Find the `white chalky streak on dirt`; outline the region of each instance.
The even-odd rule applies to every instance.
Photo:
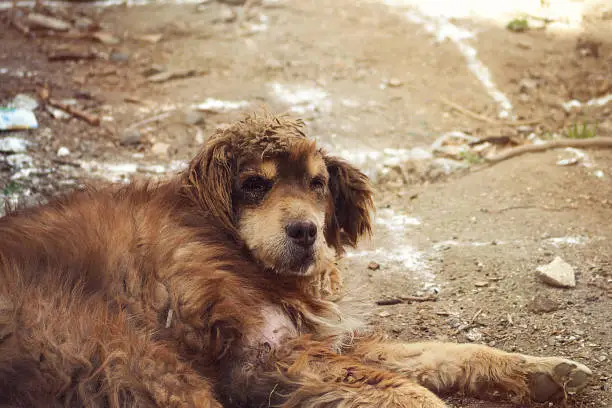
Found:
[[[387,248],[377,248],[373,250],[351,251],[347,251],[346,258],[366,258],[384,263],[392,263],[397,264],[402,268],[418,279],[426,287],[432,285],[435,281],[436,277],[427,261],[426,253],[418,250],[411,245],[406,237],[411,226],[416,226],[421,224],[419,219],[401,213],[397,213],[391,209],[382,209],[378,211],[375,223],[385,229],[393,239],[393,249]]]
[[[375,220],[375,224],[383,226],[390,231],[397,232],[402,232],[406,230],[407,226],[414,226],[422,224],[419,219],[414,217],[410,217],[404,214],[397,213],[389,208],[379,210]]]
[[[600,107],[612,102],[612,94],[608,94],[601,97],[595,98],[583,103],[579,101],[574,99],[567,102],[563,103],[563,106],[566,111],[570,111],[574,108],[581,108],[584,106],[595,106]]]
[[[324,90],[320,88],[299,84],[283,84],[275,82],[268,85],[276,98],[282,102],[290,105],[290,110],[295,113],[299,114],[303,114],[317,111],[322,112],[329,112],[332,107],[332,103],[328,93]]]
[[[566,236],[562,237],[555,237],[545,240],[552,245],[557,247],[567,245],[565,246],[581,245],[585,245],[588,240],[588,238],[581,236]]]
[[[374,181],[378,173],[386,174],[391,167],[397,166],[406,161],[421,160],[429,160],[433,158],[431,151],[425,148],[417,147],[411,149],[398,149],[386,148],[381,151],[370,150],[366,149],[346,149],[342,148],[328,149],[333,153],[343,158],[352,164],[358,167]]]
[[[475,241],[465,242],[453,240],[447,240],[440,242],[436,243],[433,247],[435,251],[440,251],[446,248],[451,247],[480,247],[498,245],[503,245],[511,243],[519,244],[523,242],[520,241],[514,241],[510,242],[502,241],[497,241],[493,242],[491,241],[487,242],[481,241]]]
[[[129,177],[137,173],[146,173],[159,175],[176,173],[186,167],[186,163],[181,161],[174,161],[168,164],[150,164],[128,163],[108,163],[92,161],[82,161],[80,164],[81,168],[91,174],[99,176],[113,182],[129,182]]]
[[[418,274],[418,278],[425,286],[433,284],[436,277],[435,276],[426,260],[426,256],[424,252],[417,250],[409,244],[398,244],[395,249],[379,248],[374,250],[354,251],[348,251],[345,256],[348,258],[365,258],[374,260],[378,260],[383,263],[386,262],[396,263],[409,272],[413,274]]]
[[[410,11],[404,13],[405,18],[412,23],[423,25],[427,32],[436,36],[438,42],[448,39],[454,43],[467,62],[468,69],[473,73],[485,88],[489,94],[499,105],[499,118],[508,118],[512,117],[512,104],[508,98],[494,83],[490,72],[484,63],[478,59],[478,53],[475,47],[468,44],[467,40],[474,38],[474,33],[458,26],[449,21],[449,19],[438,10],[436,11],[430,7],[423,7],[417,6],[419,9],[419,14]],[[394,7],[408,6],[409,2],[394,0],[383,0],[385,4]]]
[[[120,5],[133,6],[137,6],[151,4],[196,4],[201,3],[201,0],[126,0],[104,0],[100,1],[94,1],[87,3],[93,6],[99,7],[122,6]],[[50,7],[66,7],[74,4],[74,2],[68,1],[42,1],[43,4]],[[34,7],[35,1],[27,0],[29,1],[18,1],[18,7]],[[8,9],[12,7],[12,1],[0,2],[0,10],[4,9]]]
[[[205,111],[216,111],[223,112],[227,111],[240,109],[249,106],[249,101],[233,101],[221,100],[212,98],[208,98],[202,103],[198,104],[194,106],[195,109]]]

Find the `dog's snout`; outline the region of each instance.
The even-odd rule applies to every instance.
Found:
[[[312,222],[308,221],[298,221],[294,222],[290,222],[286,227],[286,234],[290,237],[292,241],[301,246],[305,247],[309,247],[313,245],[316,239],[317,233],[317,229],[316,225]]]

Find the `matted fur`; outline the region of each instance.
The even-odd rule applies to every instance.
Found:
[[[211,136],[186,170],[168,182],[136,184],[77,192],[35,208],[13,210],[0,221],[0,407],[265,407],[273,405],[292,407],[444,407],[434,393],[458,390],[479,395],[495,390],[522,399],[546,400],[583,387],[590,372],[583,365],[559,358],[540,358],[506,353],[482,346],[439,343],[395,344],[360,332],[359,323],[340,310],[347,309],[325,297],[339,290],[340,279],[333,255],[371,231],[372,192],[366,176],[349,164],[322,151],[303,135],[301,122],[265,114],[251,116]],[[276,237],[285,234],[274,227],[297,217],[313,217],[321,229],[311,267],[295,271],[274,262],[280,256],[294,256],[292,251],[269,250],[255,243],[243,231],[261,234],[252,223]],[[243,199],[239,192],[241,171],[274,173],[277,178],[266,196],[256,203]]]

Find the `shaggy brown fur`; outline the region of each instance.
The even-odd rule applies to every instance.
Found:
[[[273,405],[289,407],[441,407],[445,406],[432,392],[460,391],[480,395],[498,391],[520,399],[547,400],[583,387],[590,373],[587,367],[561,358],[540,358],[507,353],[482,346],[438,343],[398,344],[362,334],[340,307],[325,297],[340,288],[334,255],[371,231],[372,194],[367,178],[352,165],[324,153],[304,137],[300,122],[265,115],[251,117],[213,135],[183,173],[168,182],[77,192],[38,208],[14,210],[0,221],[0,407],[263,407]]]

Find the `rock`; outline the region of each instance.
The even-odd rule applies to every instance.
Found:
[[[174,79],[178,79],[191,77],[196,75],[199,73],[195,70],[187,69],[178,69],[180,70],[169,71],[165,71],[148,77],[147,79],[149,82],[158,83],[165,82]]]
[[[17,94],[9,104],[9,108],[22,109],[32,111],[36,109],[39,105],[37,99],[29,95],[25,94]]]
[[[376,262],[372,261],[368,264],[367,268],[371,270],[379,270],[381,265]]]
[[[245,4],[247,0],[216,0],[220,3],[226,4],[234,6],[238,6],[243,5]]]
[[[550,264],[539,266],[536,271],[537,274],[542,281],[552,286],[566,288],[572,288],[576,286],[574,268],[566,262],[561,257],[556,257]]]
[[[429,163],[429,167],[426,172],[427,179],[434,181],[443,177],[468,168],[469,164],[465,162],[461,161],[454,160],[446,158],[435,158]]]
[[[521,93],[528,93],[536,89],[538,85],[537,81],[533,79],[529,78],[525,78],[520,81],[519,85],[519,89]]]
[[[125,62],[129,60],[129,54],[121,52],[112,52],[109,57],[109,60],[115,62]]]
[[[397,78],[391,78],[388,82],[388,86],[394,88],[399,87],[403,85],[402,81]]]
[[[478,342],[483,340],[484,336],[482,332],[476,328],[472,328],[467,332],[465,334],[466,339],[470,341],[471,342]]]
[[[144,70],[142,74],[146,77],[149,77],[158,74],[167,70],[168,69],[164,66],[160,64],[152,64],[150,68]]]
[[[187,125],[193,126],[202,125],[205,123],[205,119],[203,114],[202,113],[195,110],[187,110],[184,115],[184,123]]]
[[[97,26],[95,22],[89,18],[85,17],[79,17],[74,21],[74,25],[78,30],[85,31],[89,31],[93,30]]]
[[[237,13],[230,7],[225,6],[220,10],[219,15],[219,17],[215,20],[225,23],[229,23],[235,21],[237,17]]]
[[[516,44],[519,48],[526,49],[528,49],[527,50],[532,48],[532,43],[526,40],[518,40]]]
[[[6,158],[7,163],[14,169],[21,170],[19,169],[30,168],[33,166],[33,161],[32,157],[22,153],[10,155]]]
[[[72,116],[66,112],[60,109],[48,105],[47,104],[46,109],[49,113],[54,119],[62,120],[66,120],[71,118]]]
[[[587,39],[579,38],[576,45],[576,49],[581,56],[586,57],[591,57],[598,58],[600,54],[600,48],[602,44],[601,42],[592,40],[593,39]]]
[[[75,106],[78,105],[78,101],[76,99],[72,98],[65,98],[67,99],[62,99],[60,102],[65,105]]]
[[[0,138],[0,152],[5,153],[22,153],[27,151],[27,147],[29,144],[29,142],[23,139],[15,137],[6,137],[4,138]]]
[[[48,29],[56,31],[68,31],[72,26],[71,24],[65,21],[55,18],[36,13],[30,13],[26,19],[26,24],[30,27],[35,28],[39,28]]]
[[[559,303],[555,301],[549,297],[541,294],[538,294],[528,303],[527,308],[532,312],[537,314],[546,313],[552,312],[558,310],[560,307]]]
[[[60,157],[64,157],[70,155],[70,150],[66,147],[62,146],[58,149],[57,154],[57,156]]]
[[[387,311],[383,311],[379,313],[378,312],[378,316],[384,318],[391,316],[391,313]]]
[[[212,0],[204,0],[199,2],[196,7],[196,12],[199,13],[204,11],[207,10],[212,2]]]
[[[270,70],[279,70],[283,69],[284,65],[285,64],[281,61],[277,59],[268,59],[265,64],[266,68]]]
[[[121,43],[121,40],[117,37],[110,33],[100,31],[95,33],[94,34],[93,32],[92,37],[103,44],[108,45],[116,45]]]
[[[123,131],[120,138],[120,144],[126,146],[136,145],[140,143],[141,143],[141,136],[142,138],[140,131],[136,129],[130,129],[128,128]]]
[[[163,34],[151,34],[143,35],[135,37],[136,41],[137,40],[154,44],[158,43],[163,38]]]
[[[168,155],[168,153],[170,146],[168,143],[158,142],[153,145],[151,149],[151,152],[156,155],[163,156]]]
[[[483,281],[478,281],[480,282],[475,282],[474,285],[475,286],[479,288],[485,287],[489,285],[489,282]]]

